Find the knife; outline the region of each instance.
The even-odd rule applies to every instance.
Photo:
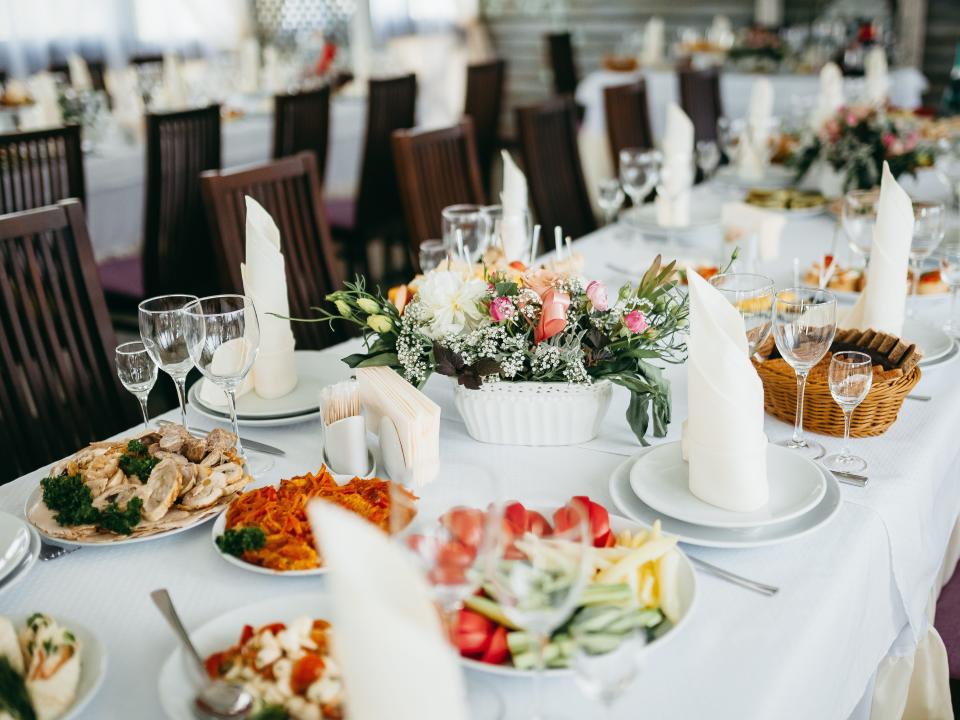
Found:
[[[285,451],[279,448],[254,440],[240,437],[240,442],[249,449],[268,454],[280,456],[285,456]],[[187,430],[194,433],[206,434],[211,430],[202,428],[190,426]],[[164,420],[159,420],[158,424],[162,425],[167,424],[177,424],[170,421]]]

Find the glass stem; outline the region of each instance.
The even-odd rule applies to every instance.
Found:
[[[915,262],[911,260],[910,265],[912,269],[911,300],[907,314],[912,317],[914,315],[919,285],[921,266],[920,262]]]
[[[797,403],[795,415],[795,425],[792,440],[793,444],[798,445],[803,445],[802,431],[803,427],[803,405],[806,381],[809,370],[797,371],[796,375],[797,381]]]
[[[950,308],[949,327],[955,331],[960,327],[960,322],[958,322],[957,314],[958,296],[960,296],[960,284],[951,285],[951,295]]]
[[[148,394],[137,395],[140,405],[144,424],[144,428],[146,431],[149,427],[148,402]]]
[[[186,412],[186,394],[185,385],[186,377],[174,378],[177,395],[181,411],[181,424],[185,429],[187,425]]]
[[[549,640],[548,636],[538,633],[535,638],[536,646],[536,655],[535,676],[533,682],[533,709],[532,720],[541,720],[543,717],[543,676],[545,669],[545,653]]]
[[[842,460],[848,460],[850,456],[849,443],[850,432],[853,409],[843,409],[844,419],[844,435],[842,444],[840,454]]]
[[[245,459],[246,457],[240,438],[236,407],[236,387],[231,387],[225,390],[228,400],[233,433],[236,437],[236,448],[238,455]]]

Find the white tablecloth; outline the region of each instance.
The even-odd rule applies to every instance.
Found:
[[[854,441],[854,449],[869,459],[871,483],[865,490],[841,485],[845,502],[835,519],[815,534],[778,546],[736,552],[687,548],[692,553],[744,575],[780,586],[780,594],[768,599],[701,574],[698,600],[688,625],[650,655],[642,675],[613,713],[616,718],[766,718],[791,719],[869,717],[875,673],[888,654],[909,656],[927,626],[925,600],[936,583],[943,555],[960,509],[960,468],[955,437],[960,417],[960,362],[927,369],[916,392],[934,396],[929,403],[906,402],[898,422],[882,438]],[[217,557],[207,525],[168,539],[117,548],[86,549],[53,562],[39,563],[22,584],[0,598],[0,614],[42,610],[79,620],[96,631],[110,654],[110,670],[104,687],[83,718],[162,718],[156,702],[156,676],[176,642],[147,596],[155,587],[169,587],[191,627],[227,610],[271,596],[323,588],[323,578],[275,580],[241,570]],[[607,484],[611,471],[637,448],[622,417],[627,398],[617,392],[599,439],[583,447],[540,448],[490,447],[471,440],[452,406],[449,379],[438,377],[429,382],[426,392],[442,404],[441,459],[481,463],[496,468],[514,497],[536,503],[559,503],[573,494],[587,494],[612,508]],[[288,452],[261,483],[320,466],[319,428],[314,422],[283,429],[246,429],[245,435],[283,447]],[[587,274],[616,283],[620,278],[606,263],[639,263],[663,248],[605,230],[575,244],[587,259]],[[831,221],[824,217],[789,223],[781,259],[761,269],[785,284],[792,256],[811,261],[830,237]],[[549,705],[575,717],[595,717],[599,712],[568,679],[547,682]],[[497,679],[490,682],[507,700],[507,719],[527,717],[528,681]],[[0,509],[17,513],[43,473],[36,472],[0,488]],[[674,418],[669,437],[676,438],[686,405],[683,368],[674,367],[667,373],[673,383]],[[789,435],[788,425],[768,418],[765,431],[773,441]],[[924,312],[939,320],[945,308],[939,305]],[[836,438],[820,438],[831,451],[840,445]],[[486,676],[469,673],[470,682]]]
[[[117,139],[85,157],[88,221],[96,259],[135,254],[141,248],[143,232],[145,166],[145,150],[143,144],[129,144]],[[332,99],[330,137],[327,160],[325,197],[352,197],[356,190],[365,125],[366,107],[365,97],[340,93]],[[222,126],[222,144],[224,169],[270,160],[272,149],[272,114],[253,112],[235,120],[225,121]]]

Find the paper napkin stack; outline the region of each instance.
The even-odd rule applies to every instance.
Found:
[[[703,501],[728,510],[743,512],[753,511],[767,504],[769,492],[766,468],[767,439],[763,431],[764,413],[762,384],[749,359],[745,328],[741,315],[716,289],[694,271],[689,268],[690,328],[688,370],[688,417],[685,429],[684,447],[689,467],[689,486],[691,493]]]
[[[876,46],[868,52],[864,61],[865,81],[865,102],[870,105],[884,105],[887,99],[889,87],[888,69],[886,55],[884,48]]]
[[[440,407],[389,367],[357,368],[361,404],[365,411],[368,430],[380,433],[384,462],[390,472],[392,479],[417,488],[422,487],[434,479],[439,470],[439,441]]]
[[[768,211],[740,202],[731,202],[721,205],[721,222],[726,239],[733,245],[739,245],[746,256],[763,261],[775,260],[779,255],[780,241],[785,224],[785,219],[782,215]],[[755,253],[750,245],[749,236],[755,236]]]
[[[737,161],[738,174],[741,179],[749,181],[757,181],[762,179],[766,171],[769,151],[768,147],[774,99],[772,83],[766,78],[758,78],[753,84],[744,134],[738,146]]]
[[[348,716],[353,720],[467,720],[464,685],[456,654],[444,636],[428,585],[399,546],[368,522],[332,504],[317,499],[308,506],[308,513],[318,546],[330,571],[328,585],[332,601],[333,653],[342,672]]]
[[[690,190],[694,179],[693,166],[694,128],[691,120],[676,103],[670,102],[667,108],[666,125],[662,143],[663,150],[662,181],[659,186],[656,201],[657,223],[663,227],[681,227],[689,224],[690,216]]]
[[[896,181],[885,162],[883,166],[880,194],[877,207],[877,217],[871,247],[866,286],[856,303],[839,323],[844,328],[872,329],[898,336],[902,333],[907,292],[909,255],[913,231],[914,217],[911,199]]]
[[[506,261],[525,259],[529,256],[529,239],[526,218],[528,206],[527,180],[506,150],[502,150],[503,169],[503,189],[501,193],[502,212],[500,234]]]
[[[819,91],[816,108],[811,116],[811,128],[818,131],[824,123],[835,115],[844,103],[843,79],[841,70],[835,63],[829,62],[824,65],[820,72]]]

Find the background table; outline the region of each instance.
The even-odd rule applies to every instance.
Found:
[[[936,580],[950,533],[960,512],[960,460],[957,456],[956,429],[960,420],[960,362],[927,369],[916,392],[934,396],[929,403],[906,402],[897,423],[881,438],[854,441],[854,450],[869,459],[871,482],[865,490],[841,485],[844,502],[837,516],[817,533],[779,546],[741,551],[684,549],[707,560],[782,589],[770,599],[698,574],[699,596],[688,625],[651,653],[641,676],[614,713],[615,718],[767,718],[790,719],[868,717],[875,671],[885,656],[908,654],[927,630],[926,600]],[[276,579],[253,574],[224,562],[212,547],[209,524],[170,538],[124,547],[83,550],[52,562],[39,563],[21,585],[0,597],[0,614],[22,614],[40,610],[79,620],[98,634],[110,656],[107,682],[83,718],[162,718],[155,691],[158,670],[176,643],[147,594],[156,587],[169,587],[189,626],[197,626],[224,611],[276,595],[323,589],[323,578]],[[482,464],[495,469],[511,496],[533,504],[560,504],[574,494],[586,494],[612,508],[607,486],[611,472],[638,448],[622,416],[628,399],[618,389],[599,438],[582,446],[553,448],[491,447],[471,440],[452,405],[452,389],[448,378],[434,377],[425,390],[442,405],[441,460]],[[641,264],[658,251],[674,252],[657,243],[641,241],[623,227],[603,230],[574,244],[585,255],[587,275],[618,283],[624,276],[609,269],[608,262]],[[319,424],[311,422],[287,428],[244,430],[251,437],[283,447],[288,453],[259,484],[320,467]],[[786,284],[794,254],[804,263],[815,259],[832,232],[832,220],[824,217],[789,222],[780,258],[761,269]],[[593,717],[599,713],[569,678],[546,685],[550,705],[576,717]],[[490,678],[470,671],[469,680],[487,679],[507,700],[509,719],[527,717],[528,681]],[[0,508],[17,514],[43,474],[40,470],[0,488]],[[667,439],[676,439],[687,408],[684,367],[670,367],[675,416]],[[788,425],[767,417],[766,432],[773,441],[789,435]],[[923,311],[938,321],[946,308],[936,303]],[[831,452],[840,446],[837,438],[820,438]],[[442,492],[443,478],[424,492]],[[208,422],[191,412],[191,423]],[[348,346],[329,350],[346,355]]]

